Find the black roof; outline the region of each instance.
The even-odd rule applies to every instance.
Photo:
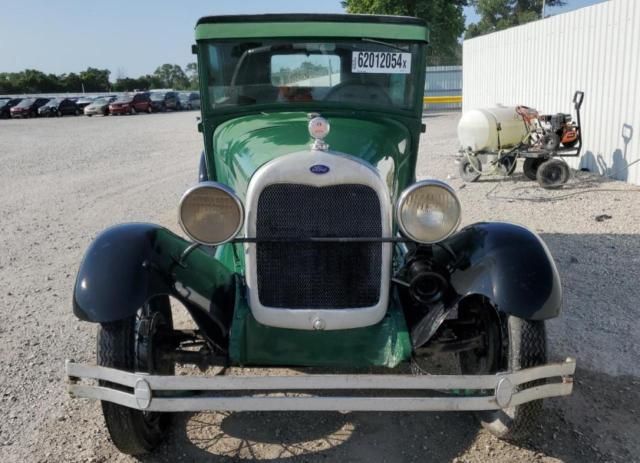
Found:
[[[202,17],[198,20],[197,25],[211,23],[234,23],[257,22],[302,22],[306,21],[325,22],[337,22],[364,23],[407,24],[421,26],[426,26],[425,21],[419,18],[403,16],[352,14],[313,14],[296,13],[292,14],[267,14],[245,15],[230,15],[208,16]]]

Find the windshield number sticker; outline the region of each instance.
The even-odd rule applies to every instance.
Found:
[[[411,53],[387,52],[377,52],[355,51],[352,54],[352,73],[370,73],[393,74],[409,74],[411,70]]]

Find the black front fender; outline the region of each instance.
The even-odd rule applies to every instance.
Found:
[[[450,282],[454,290],[461,298],[471,295],[481,295],[487,297],[498,311],[525,319],[536,320],[544,320],[558,316],[562,305],[562,294],[560,278],[550,252],[540,237],[525,227],[507,223],[493,222],[491,223],[479,223],[468,226],[443,242],[443,246],[435,249],[437,256],[453,268],[450,278]],[[444,251],[447,246],[455,255],[455,260],[450,252]]]
[[[210,254],[201,249],[190,249],[190,253],[183,253],[192,244],[159,225],[141,223],[132,223],[111,227],[100,234],[92,243],[88,249],[78,271],[73,296],[73,312],[81,320],[101,323],[119,320],[131,316],[151,298],[160,295],[172,295],[184,302],[194,318],[202,313],[216,319],[226,318],[232,309],[233,291],[233,274]]]

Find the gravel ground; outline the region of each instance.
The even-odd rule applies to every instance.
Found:
[[[168,444],[143,461],[231,461],[243,459],[274,461],[386,461],[531,462],[640,461],[640,386],[640,327],[639,316],[640,213],[638,188],[581,173],[560,191],[546,192],[517,174],[507,180],[493,176],[465,186],[457,176],[454,160],[457,113],[429,114],[417,175],[447,179],[459,192],[464,208],[464,224],[488,219],[521,223],[542,234],[556,259],[565,287],[565,308],[561,318],[548,323],[552,357],[576,356],[580,365],[573,396],[545,402],[545,421],[528,443],[518,446],[498,441],[479,429],[472,415],[460,413],[278,413],[180,414]],[[0,307],[0,462],[48,461],[135,461],[118,453],[108,441],[98,403],[69,400],[62,375],[64,358],[93,362],[95,355],[95,326],[75,320],[70,309],[72,283],[84,250],[98,231],[117,222],[154,221],[177,231],[176,206],[180,195],[196,178],[201,139],[195,128],[195,112],[119,117],[0,121]]]

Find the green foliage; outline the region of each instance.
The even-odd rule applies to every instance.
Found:
[[[188,76],[179,65],[165,64],[157,68],[153,75],[145,75],[135,78],[121,77],[113,84],[109,81],[110,71],[106,69],[99,69],[90,67],[80,73],[56,74],[46,74],[38,70],[30,69],[13,73],[0,73],[0,95],[7,94],[42,93],[70,93],[95,92],[146,90],[157,88],[173,88],[177,90],[188,89],[197,89],[198,85],[197,67],[191,62],[187,67]]]
[[[463,13],[463,7],[468,5],[469,0],[345,0],[341,3],[348,13],[400,15],[419,17],[425,20],[430,30],[430,43],[428,59],[428,65],[443,65],[460,64],[461,60],[460,45],[458,41],[465,29],[465,21]]]
[[[480,21],[469,26],[465,34],[465,38],[469,38],[505,29],[540,19],[542,11],[543,0],[471,0],[470,2],[475,8],[480,17]],[[546,0],[546,6],[559,6],[565,4],[565,0]]]
[[[109,79],[110,71],[105,69],[87,68],[88,69],[79,73],[80,74],[73,73],[58,75],[50,74],[46,74],[38,70],[30,69],[14,73],[0,73],[0,94],[43,93],[52,92],[77,92],[88,91],[93,92],[108,91],[110,87]]]
[[[192,62],[185,65],[185,73],[189,82],[189,90],[197,90],[199,81],[197,63]]]
[[[160,83],[160,87],[164,88],[185,89],[189,88],[189,81],[186,75],[180,66],[166,63],[160,66],[156,69],[153,75]]]

